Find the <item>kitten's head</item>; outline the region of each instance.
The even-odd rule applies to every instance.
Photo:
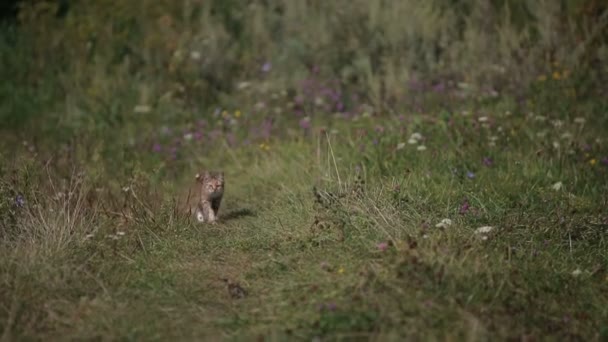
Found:
[[[197,174],[196,179],[202,186],[204,192],[210,195],[219,194],[223,193],[224,187],[224,173],[222,172],[209,171],[205,171],[201,174]]]

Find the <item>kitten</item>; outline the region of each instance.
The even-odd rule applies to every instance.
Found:
[[[196,175],[197,186],[200,186],[199,197],[195,199],[198,201],[195,207],[191,209],[191,212],[195,214],[198,222],[204,222],[215,223],[218,218],[218,213],[224,190],[224,173],[222,172],[205,171],[201,174]]]

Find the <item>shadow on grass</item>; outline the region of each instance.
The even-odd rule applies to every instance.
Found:
[[[250,216],[255,216],[255,212],[249,209],[245,208],[240,208],[242,209],[237,209],[229,211],[225,214],[221,216],[222,220],[226,221],[243,217]]]

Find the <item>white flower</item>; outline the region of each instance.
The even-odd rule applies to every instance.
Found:
[[[440,220],[442,221],[435,225],[435,227],[440,228],[446,228],[452,225],[452,221],[448,218],[444,218],[446,219]]]
[[[576,277],[582,274],[582,271],[578,268],[576,269],[571,273],[572,275],[572,276]]]
[[[115,234],[118,236],[124,236],[125,234],[125,232],[123,231],[119,231]]]
[[[564,184],[560,181],[556,182],[556,183],[552,185],[552,189],[556,191],[558,191],[562,189],[563,185]]]
[[[574,136],[571,133],[567,132],[566,132],[561,135],[561,139],[568,140],[569,140]]]
[[[201,53],[197,51],[192,51],[190,54],[190,58],[194,60],[199,60],[201,57]]]
[[[418,140],[411,138],[408,140],[408,144],[413,144],[411,145],[416,144],[418,143]]]
[[[580,124],[584,124],[586,121],[586,119],[582,117],[578,117],[574,119],[574,123]]]
[[[237,85],[237,89],[240,90],[242,90],[248,88],[250,85],[250,83],[246,81],[242,81],[244,82],[239,82]]]
[[[554,141],[552,144],[553,144],[554,149],[559,149],[560,147],[560,143],[558,141]]]
[[[422,140],[422,138],[423,138],[421,134],[417,132],[414,132],[410,137],[410,139],[413,139],[417,141]]]
[[[542,122],[546,121],[546,117],[545,117],[541,115],[538,115],[534,117],[535,121]]]
[[[483,117],[479,117],[478,120],[480,122],[485,123],[483,122],[488,122],[489,118],[486,116],[481,116]]]
[[[134,112],[137,113],[147,113],[151,111],[151,107],[148,105],[138,105],[134,107]]]
[[[417,148],[418,151],[425,151],[427,149],[426,146],[422,145],[419,145]]]
[[[185,139],[183,140],[189,141],[193,139],[193,134],[191,133],[186,133],[188,134],[184,134],[183,138]]]
[[[475,231],[476,234],[486,234],[491,232],[494,228],[495,227],[489,226],[484,226],[477,228]]]
[[[130,187],[126,186],[122,188],[123,193],[124,192],[126,192],[130,191]]]
[[[398,143],[397,146],[397,150],[400,150],[404,148],[406,144],[402,142],[403,143]]]

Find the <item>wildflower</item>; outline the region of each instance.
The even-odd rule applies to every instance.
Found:
[[[422,145],[419,145],[417,148],[418,151],[425,151],[427,149],[426,146]]]
[[[398,149],[396,150],[400,150],[404,148],[405,147],[405,143],[401,142],[402,143],[398,143],[396,148]]]
[[[552,189],[556,191],[558,191],[562,189],[563,185],[564,184],[560,181],[556,182],[556,183],[552,185]]]
[[[158,143],[155,143],[152,148],[153,151],[157,153],[161,152],[162,150],[162,145]]]
[[[416,141],[418,141],[422,140],[423,136],[419,133],[418,132],[414,132],[410,137],[410,139],[412,139]]]
[[[574,119],[574,123],[581,124],[581,125],[585,123],[586,121],[586,119],[582,117],[578,117]]]
[[[122,188],[122,191],[125,192],[129,192],[130,191],[130,187],[126,186]]]
[[[380,242],[382,243],[378,243],[377,246],[378,249],[383,252],[388,248],[388,243],[384,242]]]
[[[484,157],[482,162],[484,166],[489,167],[491,167],[493,164],[493,160],[489,157]]]
[[[448,218],[444,218],[446,219],[442,219],[440,223],[436,224],[435,227],[440,228],[446,228],[452,225],[452,221]]]
[[[557,150],[558,149],[560,148],[560,143],[558,141],[554,141],[552,144],[553,148]]]
[[[474,179],[475,178],[475,174],[473,172],[469,171],[467,171],[466,176],[466,177],[470,179]]]
[[[225,118],[229,117],[229,113],[225,110],[221,112],[221,116],[224,118]]]
[[[197,51],[192,51],[190,54],[190,58],[194,60],[199,60],[201,57],[201,53]]]
[[[184,134],[183,138],[185,139],[183,140],[190,141],[193,139],[193,134],[191,133],[187,133],[185,134]]]
[[[270,72],[272,68],[272,64],[270,62],[266,62],[262,65],[261,70],[262,72],[266,73]]]
[[[326,306],[328,310],[333,311],[335,311],[337,309],[337,305],[334,303],[332,302],[330,303]]]
[[[236,110],[234,114],[235,117],[238,118],[242,115],[241,111],[240,110]]]
[[[310,129],[311,126],[310,119],[309,117],[303,117],[299,122],[300,129],[301,128],[305,130]]]
[[[481,116],[483,117],[479,117],[478,120],[478,121],[483,123],[488,122],[489,118],[486,116]]]
[[[137,113],[147,113],[151,111],[151,107],[148,105],[137,105],[136,107],[135,105],[134,112]]]
[[[608,157],[605,157],[601,159],[601,163],[606,166],[608,166]]]
[[[338,274],[344,274],[345,272],[344,268],[342,267],[341,266],[338,270]]]
[[[124,236],[125,234],[125,232],[123,231],[119,231],[115,234],[118,236]]]
[[[484,226],[477,228],[475,231],[476,234],[487,234],[491,232],[494,228],[495,227],[489,226]]]
[[[553,77],[553,79],[557,80],[561,79],[561,75],[559,71],[554,71],[552,75]]]
[[[589,159],[589,163],[592,167],[593,166],[597,163],[597,160],[594,158],[590,160]]]
[[[469,211],[470,207],[470,205],[467,199],[465,199],[461,205],[459,210],[459,214],[463,215],[467,213]]]
[[[21,208],[25,206],[25,200],[23,196],[21,195],[17,195],[15,199],[15,204],[16,206]]]
[[[408,140],[408,144],[417,144],[418,142],[418,140],[411,138]]]
[[[265,151],[266,151],[270,150],[270,146],[266,143],[261,143],[259,146],[259,148]]]
[[[582,270],[581,270],[579,268],[575,269],[572,273],[571,272],[572,276],[577,277],[582,274]]]
[[[171,134],[171,128],[167,127],[168,126],[163,126],[162,128],[161,126],[160,132],[161,134],[166,136]]]

